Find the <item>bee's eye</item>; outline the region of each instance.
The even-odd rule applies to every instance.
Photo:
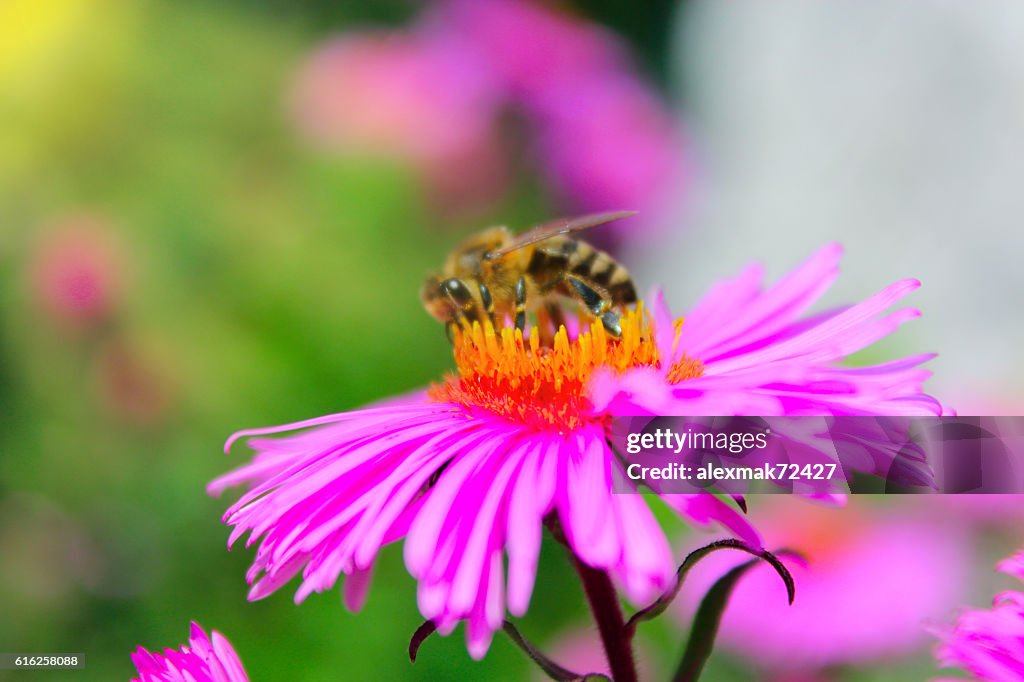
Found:
[[[463,305],[472,301],[472,294],[467,286],[460,280],[456,278],[452,278],[441,283],[441,288],[456,304]]]

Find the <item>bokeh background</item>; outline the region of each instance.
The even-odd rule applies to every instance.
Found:
[[[254,680],[513,680],[537,678],[524,656],[499,636],[483,664],[470,661],[459,636],[428,640],[414,666],[404,652],[418,621],[413,586],[395,546],[383,555],[364,613],[348,614],[333,592],[293,605],[286,591],[247,604],[244,572],[252,557],[242,546],[229,553],[220,516],[227,503],[205,495],[205,482],[242,460],[219,449],[230,431],[347,409],[431,382],[449,368],[449,345],[418,302],[419,284],[463,235],[497,221],[519,227],[557,215],[613,208],[639,208],[641,215],[592,235],[628,265],[643,288],[659,283],[681,310],[717,279],[756,259],[778,275],[830,240],[848,246],[843,275],[827,304],[865,297],[895,279],[915,275],[925,283],[914,299],[925,315],[872,353],[938,351],[931,391],[964,414],[1020,414],[1024,229],[1024,7],[1010,2],[729,3],[448,1],[6,0],[0,3],[0,651],[85,651],[86,671],[31,674],[37,680],[128,679],[130,650],[182,644],[191,618],[231,638]],[[983,605],[1005,582],[991,574],[992,562],[1022,544],[1023,503],[1016,499],[858,499],[841,511],[778,498],[751,503],[779,543],[803,548],[818,562],[805,579],[808,606],[797,612],[777,608],[779,586],[754,580],[730,616],[707,680],[925,680],[934,670],[926,626],[951,621],[959,605]],[[572,573],[558,547],[546,544],[525,634],[566,663],[595,658],[597,642]],[[643,629],[639,649],[647,670],[659,680],[672,668],[686,635],[686,604],[676,614]],[[700,540],[666,517],[682,551]],[[833,645],[797,646],[807,632],[822,632]],[[750,646],[760,630],[776,633],[765,647]]]

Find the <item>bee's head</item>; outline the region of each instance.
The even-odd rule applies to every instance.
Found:
[[[426,279],[421,288],[420,296],[424,306],[428,313],[440,322],[446,323],[454,320],[457,313],[456,306],[447,294],[442,285],[442,280],[435,275]]]

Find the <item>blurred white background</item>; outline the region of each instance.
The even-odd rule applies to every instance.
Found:
[[[862,299],[894,280],[915,276],[925,284],[908,302],[922,309],[924,317],[908,324],[885,349],[903,352],[938,351],[929,390],[962,414],[1023,412],[1024,332],[1021,315],[1024,279],[1024,4],[1006,1],[977,4],[949,0],[926,3],[880,1],[817,3],[809,1],[696,3],[681,14],[676,30],[675,80],[704,172],[689,204],[681,209],[690,230],[668,232],[666,245],[638,244],[627,262],[646,263],[644,284],[664,283],[674,309],[685,310],[710,283],[754,260],[762,260],[775,278],[828,241],[837,240],[846,246],[842,275],[825,303],[834,305]]]

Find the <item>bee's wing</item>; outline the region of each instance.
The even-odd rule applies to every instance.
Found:
[[[583,231],[612,221],[635,215],[637,211],[618,211],[591,214],[570,218],[561,218],[538,225],[527,231],[515,236],[511,242],[502,248],[485,254],[485,258],[491,260],[500,257],[524,247],[550,238],[559,235]]]

